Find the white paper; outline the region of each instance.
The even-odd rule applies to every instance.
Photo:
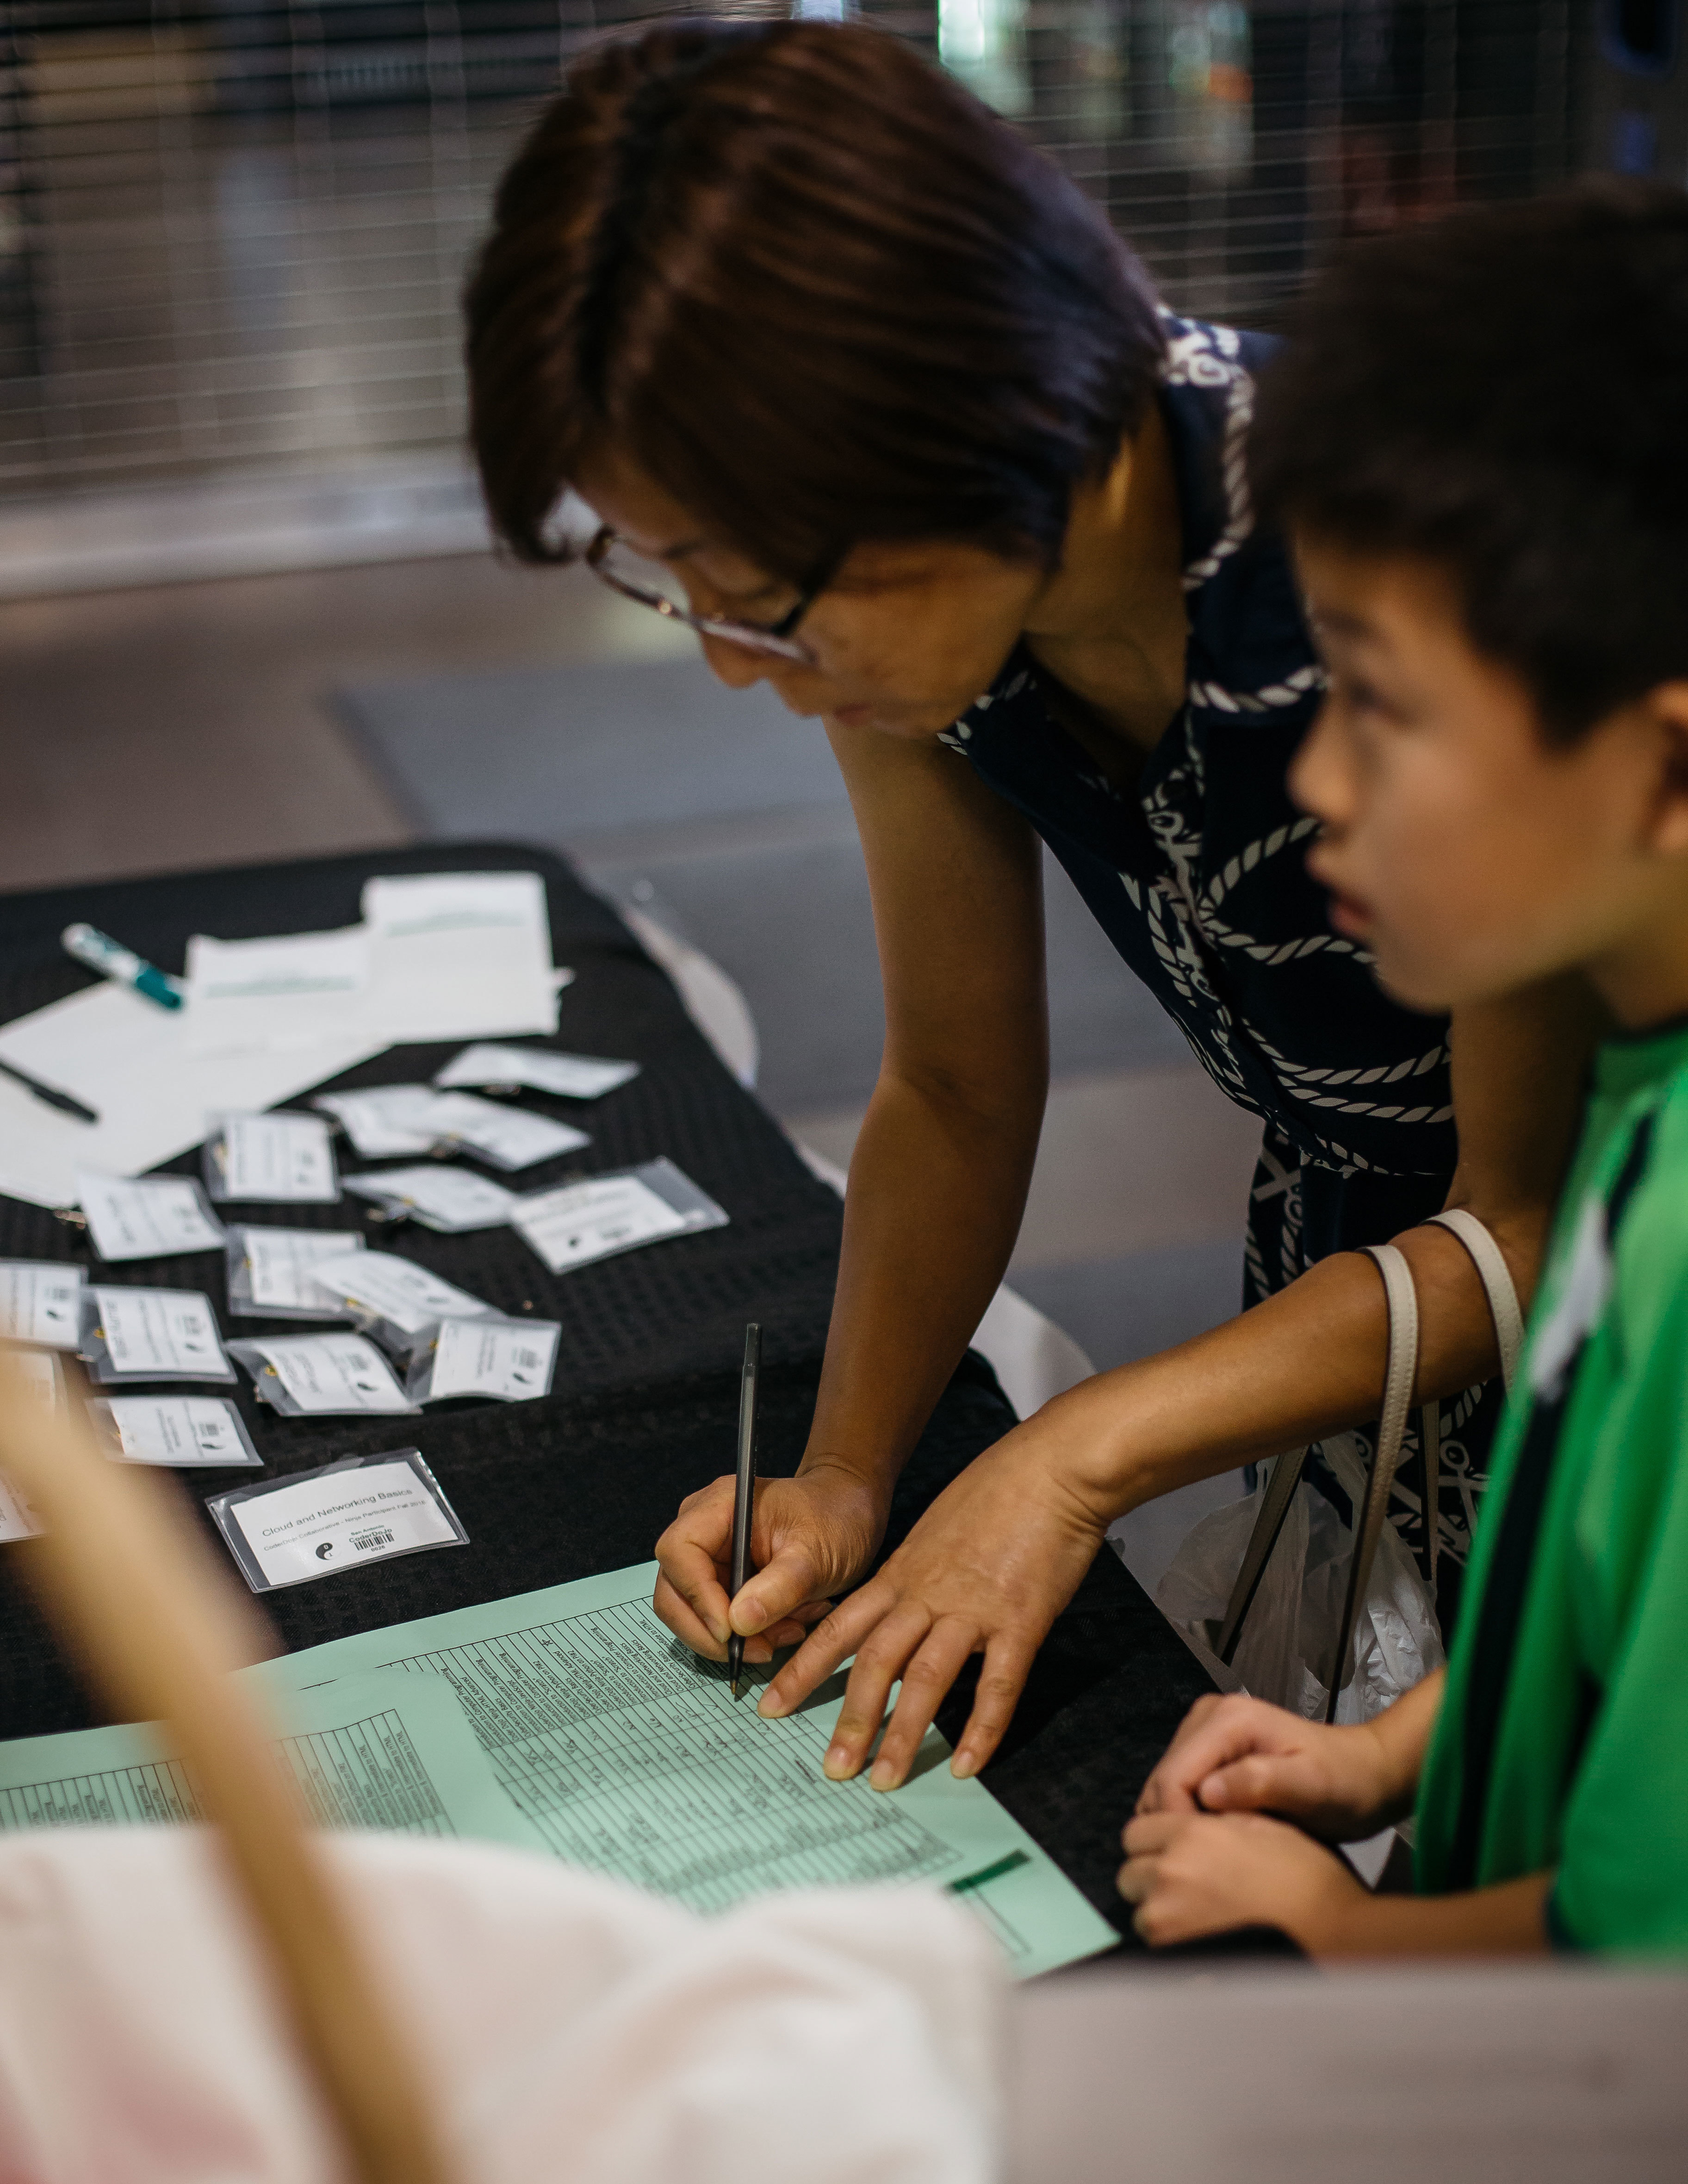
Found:
[[[434,1353],[427,1401],[477,1396],[507,1401],[531,1400],[547,1392],[560,1330],[556,1323],[453,1320],[442,1323]]]
[[[677,1235],[702,1224],[697,1217],[677,1212],[638,1178],[623,1176],[569,1184],[521,1201],[511,1221],[553,1273],[561,1272],[638,1244]]]
[[[372,1038],[380,1045],[555,1031],[558,982],[551,958],[545,885],[535,872],[384,877],[370,880],[362,893],[363,923],[337,931],[230,942],[195,935],[187,951],[187,1044],[194,1053],[279,1050],[355,1037]]]
[[[407,1462],[398,1459],[315,1477],[231,1503],[229,1511],[269,1583],[281,1586],[424,1546],[457,1542],[457,1535],[426,1486]]]
[[[508,1222],[517,1195],[499,1184],[458,1167],[434,1162],[343,1178],[344,1190],[387,1205],[412,1209],[444,1232],[467,1231],[501,1225]]]
[[[322,1334],[293,1337],[248,1338],[240,1346],[241,1354],[257,1352],[302,1414],[319,1415],[408,1412],[415,1409],[382,1357],[368,1340],[357,1334]],[[259,1396],[265,1396],[265,1375],[261,1368],[253,1379]]]
[[[557,1002],[544,883],[535,872],[378,877],[365,883],[362,912],[370,933],[372,1005],[392,1043],[555,1032]]]
[[[547,1117],[501,1106],[462,1091],[438,1094],[427,1116],[439,1141],[455,1140],[495,1164],[510,1170],[522,1168],[580,1148],[591,1142],[588,1134]]]
[[[315,1266],[309,1276],[320,1295],[362,1309],[388,1322],[405,1334],[415,1334],[434,1322],[447,1318],[496,1317],[493,1307],[410,1261],[389,1254],[368,1250]]]
[[[81,1268],[53,1262],[0,1261],[0,1339],[73,1351],[79,1346],[81,1291],[85,1278]]]
[[[641,1073],[638,1063],[490,1044],[476,1044],[466,1048],[435,1075],[433,1084],[443,1089],[509,1084],[526,1086],[558,1096],[588,1100],[600,1097]]]
[[[109,980],[0,1028],[0,1056],[70,1093],[99,1112],[101,1122],[92,1127],[45,1106],[9,1080],[0,1078],[0,1192],[47,1207],[75,1205],[79,1168],[129,1177],[154,1167],[203,1141],[208,1112],[265,1110],[369,1059],[387,1044],[383,1038],[350,1037],[300,1050],[203,1057],[189,1051],[185,1010],[168,1011]]]
[[[222,1195],[228,1200],[333,1203],[338,1197],[328,1123],[319,1116],[295,1114],[226,1114],[212,1117],[214,1156],[220,1170]]]
[[[114,1454],[128,1462],[178,1468],[202,1466],[222,1468],[249,1466],[252,1461],[234,1406],[225,1398],[180,1396],[117,1396],[94,1405],[98,1418],[108,1424],[115,1442]]]
[[[341,1122],[357,1152],[365,1157],[374,1158],[428,1152],[439,1134],[427,1127],[425,1118],[437,1096],[427,1085],[405,1084],[318,1095],[314,1104]]]
[[[283,1050],[361,1035],[371,1024],[370,939],[360,926],[328,932],[231,941],[196,934],[187,942],[186,1017],[187,1049],[196,1054]]]
[[[364,1248],[364,1239],[355,1232],[303,1230],[250,1227],[237,1231],[248,1270],[253,1309],[328,1311],[326,1301],[309,1276],[311,1268],[319,1262],[338,1259]]]
[[[108,1377],[154,1379],[185,1378],[231,1380],[235,1376],[224,1355],[214,1312],[208,1297],[200,1293],[158,1289],[93,1286],[86,1293],[109,1360],[103,1368]]]
[[[222,1225],[207,1214],[198,1187],[187,1178],[162,1178],[131,1181],[80,1170],[75,1185],[93,1245],[101,1257],[111,1263],[220,1248],[224,1240]]]

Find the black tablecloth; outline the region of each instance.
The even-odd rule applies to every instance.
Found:
[[[552,855],[517,844],[454,844],[0,897],[0,1021],[8,1021],[92,982],[59,950],[62,926],[81,917],[179,972],[190,933],[233,939],[354,923],[362,882],[374,873],[536,869],[547,882],[555,960],[578,974],[561,997],[558,1047],[639,1061],[643,1074],[593,1107],[567,1111],[593,1139],[582,1152],[522,1172],[524,1190],[666,1153],[724,1206],[731,1224],[554,1278],[511,1230],[441,1237],[415,1226],[369,1231],[372,1246],[399,1250],[505,1311],[562,1324],[554,1395],[538,1403],[450,1405],[412,1419],[288,1420],[255,1403],[245,1379],[233,1393],[271,1477],[396,1446],[420,1446],[470,1533],[469,1547],[398,1559],[266,1596],[265,1608],[289,1649],[643,1561],[682,1496],[732,1466],[744,1323],[762,1322],[766,1363],[760,1462],[766,1474],[789,1471],[800,1456],[817,1381],[840,1239],[840,1208],[768,1115],[733,1079],[687,1017],[672,987],[612,911]],[[1179,1717],[1207,1684],[1193,1660],[1113,1556],[1103,1553],[1044,1649],[1007,1742],[983,1779],[1105,1914],[1125,1929],[1112,1881],[1120,1823]],[[89,1703],[17,1581],[27,1542],[0,1549],[0,1736],[14,1736],[89,1725]],[[939,1405],[898,1490],[888,1551],[944,1483],[1014,1421],[984,1361],[970,1354]],[[0,1257],[82,1260],[101,1281],[203,1290],[218,1305],[226,1333],[298,1332],[298,1323],[228,1318],[220,1253],[103,1266],[53,1213],[0,1197]],[[333,1082],[344,1086],[425,1080],[461,1045],[396,1047]],[[329,1207],[241,1206],[230,1217],[297,1227],[358,1225],[359,1201]],[[192,1471],[178,1489],[209,1531],[201,1498],[254,1474]],[[955,1734],[962,1692],[941,1718]],[[197,1173],[197,1149],[170,1168]]]

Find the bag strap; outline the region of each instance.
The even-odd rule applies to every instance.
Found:
[[[1334,1722],[1340,1691],[1351,1678],[1352,1632],[1386,1518],[1389,1497],[1400,1462],[1418,1358],[1419,1319],[1416,1290],[1408,1261],[1395,1245],[1362,1246],[1378,1268],[1384,1281],[1389,1324],[1389,1355],[1376,1449],[1362,1509],[1356,1512],[1356,1535],[1329,1690],[1326,1721]],[[1427,1529],[1434,1533],[1434,1520],[1427,1508]]]
[[[1382,1272],[1390,1318],[1390,1355],[1379,1441],[1364,1512],[1357,1513],[1357,1539],[1337,1663],[1348,1672],[1353,1623],[1369,1576],[1400,1457],[1418,1347],[1417,1294],[1406,1258],[1392,1245],[1365,1247]],[[1214,1651],[1227,1665],[1232,1663],[1246,1618],[1286,1518],[1309,1451],[1285,1451],[1277,1459],[1223,1618],[1206,1628]],[[1521,1351],[1525,1328],[1515,1287],[1501,1251],[1482,1221],[1465,1209],[1449,1209],[1429,1217],[1457,1236],[1469,1254],[1485,1291],[1496,1329],[1504,1384],[1510,1389]],[[1430,1585],[1434,1595],[1437,1579],[1441,1430],[1440,1402],[1431,1401],[1420,1407],[1419,1427],[1424,1460],[1424,1517]],[[1390,1424],[1396,1411],[1400,1416],[1391,1444]],[[1340,1683],[1332,1680],[1331,1711]]]
[[[1485,1290],[1496,1329],[1504,1385],[1510,1391],[1524,1339],[1524,1322],[1514,1284],[1504,1257],[1490,1231],[1478,1217],[1463,1209],[1450,1209],[1429,1217],[1432,1223],[1443,1226],[1459,1239],[1472,1259]]]
[[[1417,1296],[1409,1264],[1396,1246],[1362,1246],[1383,1274],[1390,1321],[1390,1357],[1376,1455],[1369,1478],[1363,1515],[1358,1521],[1326,1718],[1334,1720],[1340,1689],[1352,1677],[1351,1641],[1355,1621],[1370,1577],[1401,1451],[1412,1383],[1417,1373],[1419,1337]],[[1430,1217],[1457,1237],[1470,1256],[1485,1290],[1495,1325],[1504,1384],[1510,1388],[1524,1340],[1524,1321],[1513,1279],[1494,1237],[1479,1219],[1464,1209],[1451,1209]],[[1424,1524],[1433,1597],[1439,1545],[1440,1404],[1432,1401],[1421,1408],[1421,1431],[1424,1458]]]
[[[1217,1655],[1228,1667],[1232,1663],[1245,1621],[1276,1544],[1303,1471],[1308,1451],[1304,1447],[1281,1453],[1276,1460],[1223,1618],[1215,1625],[1208,1625],[1210,1641]]]
[[[1327,1718],[1332,1719],[1346,1667],[1354,1620],[1375,1552],[1401,1452],[1417,1365],[1418,1339],[1417,1295],[1407,1261],[1396,1246],[1362,1246],[1383,1274],[1389,1322],[1389,1356],[1376,1457],[1362,1512],[1356,1510],[1356,1548],[1351,1561]],[[1213,1635],[1214,1651],[1229,1666],[1240,1637],[1241,1629],[1273,1549],[1305,1466],[1307,1450],[1287,1451],[1278,1458],[1223,1620]],[[1426,1405],[1427,1418],[1436,1408]]]
[[[1463,1244],[1483,1284],[1496,1330],[1504,1387],[1511,1389],[1524,1336],[1524,1323],[1517,1292],[1504,1257],[1490,1231],[1479,1219],[1465,1209],[1455,1208],[1436,1213],[1430,1221],[1446,1228]],[[1425,1404],[1421,1412],[1421,1432],[1424,1458],[1424,1517],[1429,1580],[1433,1597],[1435,1594],[1440,1542],[1440,1403]]]

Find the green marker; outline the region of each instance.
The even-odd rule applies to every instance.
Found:
[[[182,983],[88,924],[77,922],[67,927],[61,934],[61,944],[75,961],[117,983],[125,984],[164,1008],[176,1011],[183,1006]]]

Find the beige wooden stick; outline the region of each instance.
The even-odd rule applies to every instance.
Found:
[[[0,1470],[30,1502],[47,1535],[19,1555],[19,1566],[56,1632],[115,1719],[165,1721],[208,1816],[214,1823],[270,1951],[304,2053],[365,2184],[446,2184],[448,2177],[420,2070],[353,1933],[345,1908],[289,1794],[272,1747],[282,1732],[231,1671],[273,1651],[259,1618],[170,1504],[159,1480],[103,1456],[85,1418],[81,1374],[70,1367],[70,1415],[54,1414],[31,1392],[9,1357],[0,1348]]]

